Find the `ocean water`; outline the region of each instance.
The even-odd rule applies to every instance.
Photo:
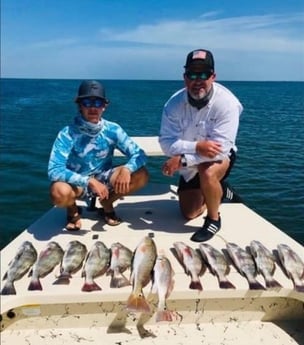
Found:
[[[247,205],[299,242],[304,244],[304,148],[304,82],[251,82],[221,81],[238,96],[245,108],[241,117],[237,142],[238,148],[238,158],[228,181],[240,195]],[[1,193],[0,224],[1,228],[0,247],[1,249],[51,207],[48,191],[47,164],[52,143],[58,131],[72,120],[76,112],[74,99],[80,80],[65,80],[1,79],[0,154],[0,189]],[[104,80],[105,85],[110,104],[104,116],[108,119],[118,122],[125,128],[130,136],[158,135],[162,109],[163,105],[172,93],[183,86],[182,81],[168,81]],[[152,176],[152,182],[171,183],[175,181],[161,175],[160,168],[162,161],[158,158],[151,158],[147,164]]]

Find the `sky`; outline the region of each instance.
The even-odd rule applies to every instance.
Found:
[[[105,79],[124,79],[177,80],[182,79],[186,56],[189,52],[198,48],[204,48],[212,51],[215,59],[215,67],[218,80],[295,81],[304,81],[304,0],[265,0],[261,1],[231,0],[215,0],[211,1],[197,0],[65,0],[1,0],[1,78]]]

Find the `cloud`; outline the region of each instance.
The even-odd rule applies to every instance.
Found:
[[[202,42],[206,46],[223,49],[247,51],[256,51],[256,50],[269,52],[280,51],[304,52],[303,36],[294,34],[296,31],[301,32],[301,26],[303,30],[303,19],[304,13],[300,13],[291,15],[277,15],[249,16],[226,18],[216,18],[216,13],[206,13],[196,19],[188,21],[163,21],[155,24],[141,25],[131,30],[117,31],[112,31],[109,29],[100,29],[100,37],[103,41],[136,43],[140,44],[161,46],[165,45],[180,46],[200,46]]]
[[[185,56],[189,51],[200,47],[210,49],[215,55],[217,76],[223,80],[283,80],[304,80],[304,68],[303,13],[284,15],[245,16],[225,18],[220,18],[217,12],[207,12],[191,20],[169,20],[136,26],[132,29],[116,30],[108,27],[96,28],[97,36],[93,36],[83,31],[83,36],[54,38],[50,40],[36,42],[20,45],[4,45],[2,51],[2,75],[7,77],[78,78],[133,79],[181,79],[182,75]],[[288,74],[284,75],[280,72],[288,61]]]

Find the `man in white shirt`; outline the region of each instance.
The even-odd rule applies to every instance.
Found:
[[[214,58],[210,51],[203,49],[198,49],[189,53],[186,60],[184,76],[185,87],[173,94],[164,107],[162,117],[159,140],[162,149],[166,155],[170,157],[163,166],[162,170],[165,175],[171,176],[177,171],[181,174],[178,191],[181,213],[188,219],[196,218],[207,209],[204,225],[192,235],[191,240],[197,242],[203,242],[208,240],[221,229],[221,221],[219,210],[223,194],[222,182],[229,174],[235,158],[236,147],[235,143],[239,122],[239,117],[243,109],[238,99],[224,86],[215,82]]]

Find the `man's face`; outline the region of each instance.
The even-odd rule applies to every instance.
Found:
[[[204,98],[211,88],[216,76],[214,72],[212,72],[204,66],[200,65],[193,65],[186,70],[184,74],[184,79],[186,87],[191,97],[197,100]]]
[[[105,101],[100,98],[90,97],[82,99],[79,101],[79,105],[80,111],[84,119],[87,121],[95,124],[99,122],[100,119],[102,114],[106,107],[106,105]]]

